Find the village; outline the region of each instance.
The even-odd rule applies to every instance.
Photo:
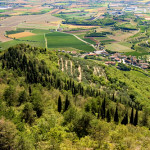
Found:
[[[108,52],[107,50],[102,49],[100,50],[99,50],[92,52],[85,53],[81,54],[82,53],[77,53],[77,51],[72,51],[58,50],[58,52],[61,52],[70,54],[74,56],[74,57],[78,57],[88,59],[95,59],[99,57],[100,55],[103,59],[102,61],[107,65],[111,65],[115,66],[119,63],[126,64],[126,65],[130,65],[143,69],[149,69],[150,65],[148,61],[143,59],[140,59],[135,56],[130,56],[132,55],[127,56],[122,53],[117,53],[119,52],[113,53],[114,54]]]

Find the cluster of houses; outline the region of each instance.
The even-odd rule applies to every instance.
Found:
[[[86,56],[97,56],[101,55],[109,58],[110,60],[111,61],[106,61],[105,64],[110,65],[116,65],[116,63],[130,64],[131,65],[142,68],[143,69],[148,69],[150,65],[143,60],[140,60],[138,59],[134,56],[130,56],[122,55],[121,53],[117,53],[111,54],[106,51],[103,49],[104,50],[100,50],[88,53],[82,54],[82,56],[80,57],[84,58]]]
[[[140,60],[138,59],[134,56],[130,56],[122,55],[120,53],[116,53],[114,54],[109,57],[111,60],[112,61],[108,63],[107,61],[107,64],[111,63],[109,64],[115,65],[114,61],[115,62],[117,62],[121,63],[121,62],[125,64],[129,64],[134,66],[139,67],[143,69],[148,69],[150,65],[148,64],[150,63],[146,63],[144,60]]]
[[[150,64],[145,62],[144,60],[140,60],[135,57],[137,56],[130,56],[122,55],[121,53],[117,53],[111,54],[103,49],[104,50],[99,50],[92,52],[81,54],[77,53],[76,51],[72,51],[58,50],[58,52],[62,52],[74,55],[75,57],[79,57],[83,58],[87,56],[98,56],[100,55],[105,57],[106,58],[108,59],[106,60],[110,59],[108,60],[110,61],[105,61],[106,66],[107,65],[116,65],[116,63],[120,63],[132,65],[143,69],[148,69],[150,66]]]

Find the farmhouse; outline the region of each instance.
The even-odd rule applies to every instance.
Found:
[[[116,65],[116,62],[110,61],[105,62],[106,65]]]

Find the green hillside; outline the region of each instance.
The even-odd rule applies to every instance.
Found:
[[[50,51],[46,49],[33,47],[29,45],[20,44],[10,48],[0,53],[0,138],[0,148],[4,150],[10,149],[21,150],[49,150],[74,150],[93,149],[98,150],[103,149],[107,150],[116,149],[126,150],[141,149],[150,149],[150,131],[149,112],[150,104],[149,100],[150,96],[150,86],[149,88],[150,81],[149,74],[142,70],[133,68],[129,71],[123,71],[111,66],[107,66],[96,61],[80,59],[71,56],[67,54]]]

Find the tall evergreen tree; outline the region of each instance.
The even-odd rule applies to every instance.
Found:
[[[59,95],[58,102],[58,112],[61,112],[62,106],[61,97]]]
[[[110,122],[111,120],[111,116],[109,108],[107,111],[107,117],[106,115],[107,119],[107,122]]]
[[[121,123],[122,124],[126,125],[127,123],[128,125],[128,113],[126,113]]]
[[[114,117],[114,122],[118,123],[119,121],[118,110],[118,106],[116,106],[116,109]]]
[[[66,97],[65,104],[64,113],[68,108],[70,103],[68,99],[68,95]]]
[[[104,97],[104,100],[102,104],[102,107],[101,114],[102,112],[101,116],[102,114],[102,119],[106,118],[105,117],[106,111],[106,101]]]
[[[30,85],[29,88],[29,96],[31,96],[32,90]]]
[[[134,109],[132,108],[130,119],[130,124],[133,124],[134,122]]]
[[[138,123],[138,110],[136,110],[136,112],[134,120],[134,125],[136,126]]]

